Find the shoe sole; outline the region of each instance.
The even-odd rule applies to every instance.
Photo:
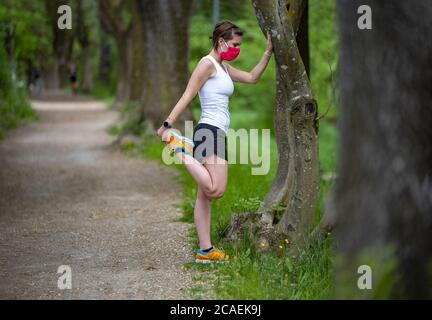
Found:
[[[195,262],[198,263],[208,264],[213,263],[229,263],[229,261],[215,260],[207,260],[195,259]]]

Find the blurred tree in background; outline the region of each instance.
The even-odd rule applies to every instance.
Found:
[[[18,126],[21,121],[27,119],[37,119],[37,115],[31,109],[27,96],[26,84],[30,79],[30,69],[39,62],[39,57],[44,57],[44,50],[49,48],[49,40],[45,36],[46,29],[42,23],[44,15],[44,8],[42,3],[32,3],[27,5],[22,2],[10,0],[0,2],[0,37],[1,41],[0,52],[0,138],[3,138],[7,131]]]
[[[98,41],[102,32],[98,19],[98,9],[96,1],[81,0],[77,0],[75,20],[75,34],[80,47],[80,51],[76,60],[82,66],[81,70],[82,88],[83,92],[90,93],[93,88],[93,74],[95,69],[92,65],[92,57],[97,57],[95,49],[99,44],[99,46],[103,45],[101,40]]]
[[[116,103],[120,104],[124,102],[136,102],[136,117],[128,122],[129,126],[143,125],[147,130],[152,132],[157,129],[181,96],[181,92],[185,89],[189,76],[188,70],[189,52],[189,23],[192,6],[192,0],[178,1],[104,1],[100,0],[99,4],[102,22],[106,28],[115,38],[119,54],[119,61]],[[191,112],[188,108],[182,114],[177,124],[178,126],[182,120],[191,119]],[[131,129],[126,126],[123,131],[127,131]]]
[[[431,4],[422,0],[404,1],[372,1],[373,15],[373,29],[360,30],[357,26],[357,10],[364,2],[360,0],[338,1],[338,18],[341,34],[341,84],[342,102],[340,127],[341,131],[341,147],[339,151],[338,177],[334,190],[333,208],[336,225],[335,231],[338,260],[336,271],[336,295],[343,298],[406,299],[428,299],[432,298],[432,122],[432,70],[430,66],[432,51],[432,36],[430,32],[432,12]],[[361,265],[367,265],[371,271],[371,290],[359,290],[357,268]]]
[[[51,30],[52,40],[51,38],[52,51],[52,55],[46,55],[46,59],[42,60],[42,71],[46,88],[55,90],[57,89],[64,88],[68,82],[68,64],[71,60],[72,56],[72,51],[75,38],[74,33],[76,27],[75,23],[72,30],[66,29],[58,29],[58,20],[60,15],[57,13],[59,6],[64,4],[72,6],[72,17],[74,17],[75,7],[76,2],[59,0],[54,0],[52,1],[44,1],[45,5],[48,25]]]
[[[130,81],[132,73],[132,66],[131,61],[132,47],[131,30],[133,26],[132,15],[126,1],[99,1],[99,16],[101,20],[101,24],[106,32],[105,34],[114,38],[118,54],[116,88],[116,98],[115,102],[117,107],[130,98],[130,88],[128,84]]]

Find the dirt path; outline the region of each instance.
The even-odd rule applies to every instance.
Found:
[[[171,177],[178,172],[155,161],[147,161],[125,155],[111,146],[113,138],[106,133],[106,128],[117,119],[118,114],[108,109],[101,103],[81,98],[74,101],[65,102],[51,101],[33,101],[33,106],[41,116],[41,121],[25,125],[10,132],[0,144],[0,299],[52,299],[189,299],[186,288],[192,287],[191,274],[182,270],[182,264],[194,260],[187,238],[188,224],[174,222],[181,214],[173,205],[180,202],[181,190]],[[72,270],[72,290],[60,290],[57,286],[58,277],[57,270],[60,265],[69,265]]]

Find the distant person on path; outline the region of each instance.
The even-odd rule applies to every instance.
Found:
[[[78,89],[77,72],[76,66],[74,63],[70,63],[69,66],[69,78],[71,85],[73,93],[73,95],[76,95],[78,93]]]
[[[198,185],[194,215],[199,241],[199,248],[196,254],[196,262],[204,263],[215,262],[225,262],[229,259],[222,251],[212,245],[210,238],[211,222],[211,200],[222,197],[227,186],[228,164],[226,141],[226,134],[230,124],[229,97],[234,91],[233,81],[252,84],[257,82],[264,71],[271,57],[273,46],[269,32],[267,32],[267,47],[261,59],[251,72],[241,71],[222,61],[233,61],[240,53],[240,49],[243,33],[241,29],[229,21],[225,20],[216,24],[212,36],[208,37],[212,40],[212,48],[209,54],[201,59],[192,74],[185,92],[157,132],[158,136],[166,142],[171,152],[179,157]],[[202,111],[200,119],[193,131],[193,141],[168,130],[198,92]]]

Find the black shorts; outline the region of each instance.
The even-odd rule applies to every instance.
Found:
[[[200,123],[194,128],[193,135],[194,148],[193,149],[193,157],[202,163],[205,157],[210,155],[215,154],[219,157],[228,161],[227,148],[227,140],[225,132],[221,129],[215,126],[205,123]]]

